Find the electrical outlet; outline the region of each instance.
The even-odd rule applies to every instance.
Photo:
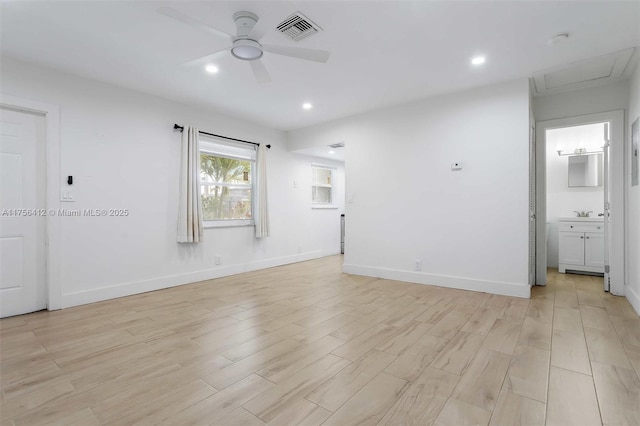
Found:
[[[415,265],[414,267],[416,271],[421,271],[422,269],[422,261],[418,259],[416,260],[415,261]]]
[[[216,265],[220,265],[222,263],[222,259],[221,256],[217,255],[215,257],[215,263]]]
[[[451,164],[451,170],[461,170],[462,168],[462,164],[458,162],[455,162]]]

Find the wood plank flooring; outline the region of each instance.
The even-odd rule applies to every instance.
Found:
[[[52,312],[41,312],[0,320],[0,426],[55,424],[62,425],[267,425],[460,425],[465,424],[640,425],[640,319],[625,299],[602,292],[601,278],[550,272],[549,285],[535,288],[530,300],[342,274],[340,255]]]

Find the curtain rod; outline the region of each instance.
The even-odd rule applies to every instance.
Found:
[[[259,143],[243,140],[224,136],[206,132],[200,131],[199,132],[199,133],[205,135],[220,138],[234,141],[244,143],[250,144],[258,146],[260,145]],[[181,126],[177,124],[174,124],[174,130],[179,130],[181,133],[184,129],[184,126]],[[271,148],[271,144],[269,144],[265,146],[269,149]]]

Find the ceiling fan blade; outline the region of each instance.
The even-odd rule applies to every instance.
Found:
[[[186,15],[172,8],[168,7],[160,7],[157,11],[161,14],[179,21],[191,26],[218,36],[224,37],[231,40],[235,37],[234,36],[224,31],[211,26],[199,20]]]
[[[330,52],[322,50],[304,48],[279,45],[266,45],[262,45],[263,50],[271,53],[306,60],[324,63],[329,59]]]
[[[208,55],[193,59],[182,64],[182,65],[187,66],[191,66],[204,65],[210,62],[212,62],[223,57],[227,55],[231,47],[227,47],[227,48],[220,50]]]
[[[271,78],[262,61],[260,59],[254,60],[249,62],[252,70],[256,79],[259,83],[263,84],[271,82]]]

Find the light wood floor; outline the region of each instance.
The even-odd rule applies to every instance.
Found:
[[[53,312],[42,312],[1,320],[1,398],[0,425],[184,424],[249,425],[273,424],[330,425],[458,425],[469,424],[640,425],[640,320],[626,300],[603,293],[600,278],[552,273],[549,286],[536,288],[530,300],[340,274],[341,256],[328,258]]]

